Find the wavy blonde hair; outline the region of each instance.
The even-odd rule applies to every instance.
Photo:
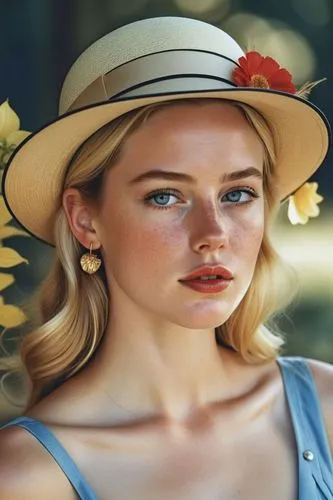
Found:
[[[79,262],[82,254],[86,251],[73,235],[62,205],[57,210],[54,230],[56,253],[52,267],[47,277],[37,291],[35,299],[38,306],[37,326],[23,338],[20,352],[22,366],[30,382],[29,396],[25,410],[29,409],[47,394],[85,366],[92,358],[103,336],[108,321],[109,290],[103,266],[93,276],[82,272]],[[274,313],[287,305],[293,296],[294,276],[289,266],[281,261],[269,240],[269,229],[279,205],[274,187],[274,167],[276,162],[272,134],[266,120],[255,110],[249,106],[238,102],[226,101],[240,110],[261,139],[265,149],[264,171],[265,226],[263,239],[251,284],[238,307],[224,324],[215,329],[216,341],[223,346],[236,351],[249,363],[263,363],[275,359],[284,343],[283,336],[265,323]],[[85,199],[92,202],[98,207],[102,202],[102,187],[105,174],[117,161],[123,144],[131,133],[154,113],[175,103],[198,104],[207,101],[202,99],[191,99],[150,105],[127,113],[102,127],[80,146],[69,164],[64,178],[63,189],[74,187],[79,189]]]

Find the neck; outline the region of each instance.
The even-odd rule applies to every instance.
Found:
[[[235,393],[241,361],[238,355],[217,345],[214,328],[208,329],[190,329],[163,321],[145,317],[127,310],[125,314],[115,308],[119,313],[112,314],[102,342],[89,368],[88,382],[107,396],[116,406],[137,417],[158,417],[175,422],[184,420],[194,411],[206,408],[218,400],[231,398]]]

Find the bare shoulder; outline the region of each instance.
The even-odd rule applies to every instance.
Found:
[[[36,439],[23,429],[16,426],[0,430],[0,498],[6,498],[6,500],[36,500],[40,499],[57,500],[61,498],[64,500],[74,500],[76,497],[72,488],[60,469],[49,454],[39,443]]]
[[[306,359],[310,368],[314,378],[323,413],[332,454],[333,457],[333,365],[329,363],[312,359]]]

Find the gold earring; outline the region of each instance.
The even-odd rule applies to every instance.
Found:
[[[81,267],[86,273],[91,274],[95,273],[100,268],[101,264],[102,261],[94,254],[92,254],[92,248],[93,242],[91,242],[90,245],[90,252],[85,254],[81,256],[80,263]]]

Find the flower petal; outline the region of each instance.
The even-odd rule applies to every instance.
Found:
[[[307,217],[317,217],[320,212],[318,205],[322,200],[323,202],[323,197],[317,193],[318,184],[314,182],[312,183],[308,182],[303,185],[294,193],[293,198],[294,202],[297,212],[302,214]]]
[[[1,158],[2,160],[2,164],[5,165],[6,165],[12,153],[8,153],[8,152],[4,154],[3,153]]]
[[[273,58],[269,57],[264,57],[257,72],[263,75],[267,78],[269,78],[278,71],[279,71],[280,67],[279,65]]]
[[[240,68],[236,67],[238,68],[235,68],[232,74],[232,79],[233,81],[237,86],[246,87],[250,86],[250,79],[248,75],[244,73],[244,71]]]
[[[300,196],[299,197],[296,193],[295,199],[296,197],[296,203],[299,210],[306,215],[310,217],[316,217],[319,215],[320,211],[319,207],[317,205],[317,200],[309,194],[308,198],[306,195]]]
[[[13,132],[7,136],[6,141],[8,146],[16,146],[16,147],[27,137],[31,134],[31,132],[23,130],[18,130]]]
[[[258,73],[258,71],[263,61],[264,57],[256,51],[251,51],[246,54],[246,63],[247,61],[246,68],[247,70],[249,75],[251,76],[254,74]]]
[[[292,78],[292,77],[291,73],[287,70],[283,68],[279,68],[272,76],[272,79],[278,84],[283,84],[286,82],[291,82]]]
[[[293,225],[300,224],[306,224],[308,221],[309,217],[300,212],[297,207],[295,202],[295,198],[293,195],[289,197],[288,213],[288,217],[290,221]]]
[[[294,93],[296,92],[296,88],[292,81],[292,76],[287,70],[282,68],[283,69],[280,69],[271,76],[271,84],[273,89],[279,90],[286,91],[290,93]]]
[[[10,106],[7,100],[0,105],[0,141],[2,142],[6,140],[7,136],[13,132],[18,130],[20,126],[20,121],[18,116]]]
[[[290,84],[289,84],[286,83],[278,85],[274,84],[274,87],[271,87],[282,92],[285,92],[291,94],[295,94],[296,92],[296,88],[294,84],[290,83]]]

